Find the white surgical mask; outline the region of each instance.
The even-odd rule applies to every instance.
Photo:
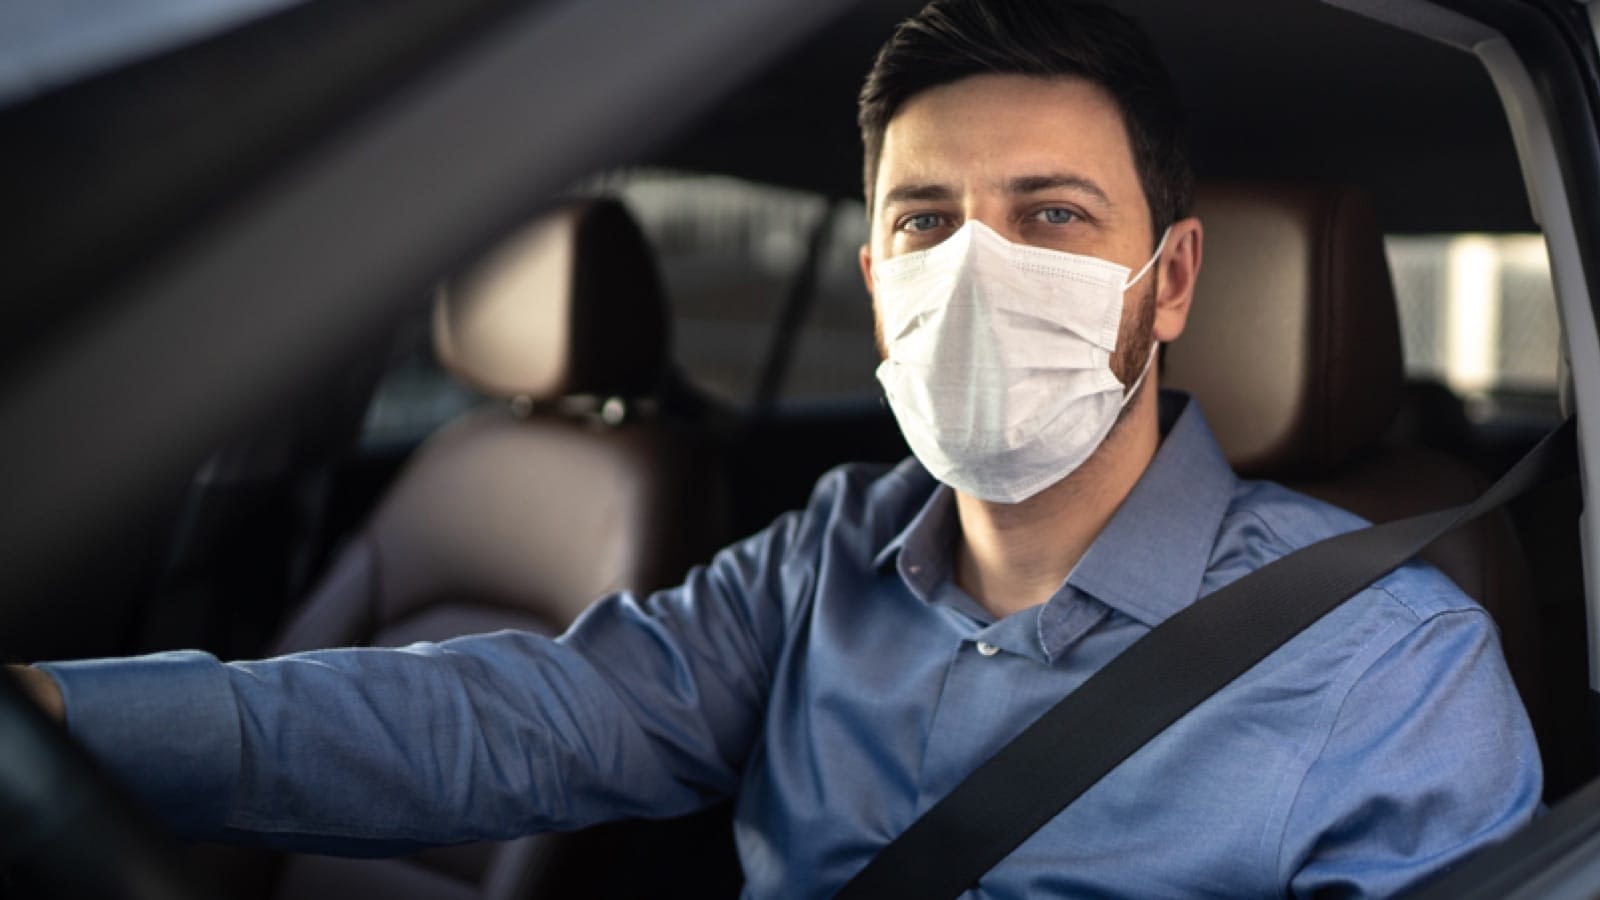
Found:
[[[1130,279],[1129,268],[1098,258],[1011,243],[981,222],[970,220],[938,246],[883,261],[874,266],[875,296],[888,357],[876,370],[904,436],[917,458],[937,479],[969,495],[992,502],[1019,503],[1074,472],[1099,447],[1150,368],[1156,346],[1134,384],[1127,390],[1111,371],[1126,291],[1138,283],[1160,256],[1168,235],[1164,233],[1150,261]]]

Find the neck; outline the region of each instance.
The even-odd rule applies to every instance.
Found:
[[[1159,444],[1157,390],[1152,378],[1140,391],[1101,446],[1071,475],[1018,504],[993,503],[956,492],[960,529],[955,558],[955,581],[997,619],[1045,601],[1051,597],[1107,524],[1147,468]]]

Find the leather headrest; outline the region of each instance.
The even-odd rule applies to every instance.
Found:
[[[657,386],[668,359],[669,322],[664,295],[651,251],[636,222],[620,203],[606,198],[566,202],[503,242],[441,288],[434,310],[434,340],[439,361],[454,375],[492,395],[546,400],[577,394],[636,397],[650,393]]]
[[[1196,395],[1230,463],[1244,476],[1309,477],[1335,468],[1382,436],[1400,403],[1404,380],[1396,304],[1380,230],[1370,200],[1349,187],[1213,182],[1197,189],[1196,212],[1204,227],[1203,259],[1186,331],[1167,351],[1162,382]]]

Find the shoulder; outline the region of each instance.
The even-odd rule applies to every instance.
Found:
[[[911,499],[920,504],[937,483],[914,458],[908,458],[898,463],[872,463],[852,462],[833,467],[820,476],[813,491],[808,507],[812,508],[845,505],[863,509],[880,507]]]
[[[1224,519],[1219,539],[1232,536],[1262,545],[1262,550],[1282,555],[1325,538],[1366,526],[1368,521],[1352,513],[1274,482],[1240,479]]]
[[[1274,482],[1241,480],[1220,528],[1214,549],[1210,574],[1222,584],[1303,547],[1333,536],[1371,525],[1362,517]],[[1485,615],[1483,609],[1444,574],[1426,562],[1415,559],[1376,580],[1356,601],[1382,607],[1416,624],[1444,613],[1463,612]]]
[[[1413,560],[1377,580],[1263,661],[1243,683],[1264,709],[1283,714],[1283,696],[1305,703],[1287,716],[1301,715],[1285,804],[1273,813],[1284,825],[1277,834],[1277,871],[1295,896],[1358,887],[1363,895],[1391,896],[1435,867],[1505,837],[1530,818],[1539,801],[1541,778],[1537,745],[1499,648],[1498,631],[1488,613],[1433,566]],[[1276,484],[1242,481],[1220,529],[1214,558],[1216,578],[1230,580],[1301,547],[1368,524],[1356,515]]]
[[[866,566],[892,541],[928,500],[937,484],[913,458],[897,464],[851,463],[832,468],[819,477],[805,506],[785,512],[760,531],[732,544],[717,556],[720,561],[735,562],[751,576],[758,571],[781,569],[794,575],[815,567],[823,557],[846,554]]]
[[[938,484],[913,457],[896,464],[872,463],[848,463],[829,470],[819,478],[803,516],[811,527],[829,532],[843,529],[860,538],[875,552],[910,522],[935,490]]]

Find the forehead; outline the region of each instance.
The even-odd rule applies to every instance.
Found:
[[[874,194],[876,200],[897,183],[936,182],[971,188],[983,182],[1046,172],[1068,171],[1096,180],[1110,193],[1140,190],[1122,114],[1112,96],[1100,86],[1081,79],[985,74],[930,88],[908,99],[886,126]]]

